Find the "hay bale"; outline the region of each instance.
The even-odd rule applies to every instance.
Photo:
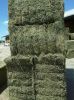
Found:
[[[51,65],[49,64],[54,65],[65,65],[65,56],[64,55],[60,53],[61,54],[55,53],[56,54],[49,53],[45,55],[44,54],[39,56],[38,60],[40,64],[46,64]]]
[[[74,58],[74,49],[69,49],[67,52],[67,53],[66,57],[69,58]]]
[[[32,86],[27,86],[29,87],[23,86],[22,87],[22,83],[20,87],[16,86],[9,86],[9,91],[13,93],[12,94],[17,96],[18,95],[22,94],[27,95],[32,95],[33,94],[33,90]]]
[[[19,98],[17,99],[21,100],[19,99],[24,100],[32,100],[30,99],[34,100],[31,98],[34,98],[34,94],[33,79],[33,75],[32,68],[31,57],[29,56],[26,57],[21,55],[16,55],[18,56],[13,56],[8,59],[6,59],[7,67],[9,72],[8,75],[9,80],[8,78],[9,91],[10,95],[9,93],[10,99],[12,96],[12,99],[11,100],[15,100],[15,98]],[[14,95],[14,99],[13,98]]]
[[[53,88],[56,89],[62,89],[60,88],[65,89],[66,84],[67,83],[61,80],[60,81],[58,80],[59,81],[52,80],[48,78],[44,78],[44,80],[36,79],[35,83],[35,87],[38,88],[44,88],[49,90]]]
[[[36,93],[37,95],[36,94],[36,98],[38,94],[39,96],[40,94],[42,98],[44,95],[46,99],[46,96],[51,97],[53,97],[53,99],[52,100],[58,97],[61,98],[65,99],[66,93],[66,89],[65,88],[66,86],[64,82],[62,81],[55,82],[48,79],[49,80],[43,80],[45,81],[40,80],[39,82],[37,79],[36,88]],[[48,100],[47,98],[46,100]],[[38,100],[39,100],[39,99],[38,98]]]
[[[64,66],[52,65],[41,64],[37,64],[36,66],[36,70],[35,68],[36,72],[51,73],[63,73],[65,69]]]
[[[50,54],[41,54],[38,59],[38,63],[40,64],[36,64],[35,69],[35,84],[36,94],[37,94],[36,96],[37,98],[37,95],[41,95],[41,99],[42,99],[44,95],[45,97],[46,98],[44,99],[49,100],[48,97],[52,98],[51,97],[54,99],[51,100],[55,100],[54,98],[56,98],[60,99],[58,98],[65,99],[67,98],[65,98],[66,94],[66,85],[64,72],[65,68],[65,58],[63,54],[54,54],[48,53]]]
[[[64,97],[66,94],[65,95],[66,91],[62,89],[60,89],[54,88],[56,89],[52,88],[53,89],[47,88],[48,89],[44,88],[38,88],[37,86],[36,93],[38,94],[47,96],[51,95],[49,96],[57,97],[55,96]]]
[[[54,12],[54,19],[57,20],[62,19],[64,14],[63,10],[64,12],[64,4],[63,0],[54,0],[53,4],[54,3],[53,7],[54,6],[55,6],[54,9],[53,14]],[[52,10],[53,10],[53,9],[52,8]],[[59,12],[60,12],[60,13],[59,14]]]
[[[69,33],[69,40],[74,40],[74,33]]]
[[[26,78],[24,82],[22,79],[17,79],[10,77],[13,79],[9,81],[9,86],[13,86],[13,85],[17,87],[18,86],[22,86],[20,85],[25,86],[32,86],[32,78],[27,79]],[[13,72],[13,74],[14,74],[14,73]]]
[[[11,58],[6,60],[7,66],[9,73],[9,77],[10,99],[13,100],[50,100],[66,100],[66,88],[64,72],[65,66],[65,56],[63,55],[65,50],[65,45],[64,47],[65,39],[65,31],[63,19],[63,1],[59,0],[18,0],[9,0],[9,27],[11,43],[11,50],[12,56]]]
[[[51,96],[39,95],[38,93],[37,98],[37,100],[66,100],[66,98],[64,97],[54,96],[56,97]]]
[[[32,64],[31,57],[32,56],[27,56],[27,57],[22,55],[18,55],[16,56],[12,56],[6,59],[5,61],[7,65],[8,70],[10,71],[14,70],[12,71],[19,71],[19,72],[23,71],[27,70],[25,71],[30,71],[32,68],[33,62]],[[27,66],[27,67],[26,68],[26,66]]]
[[[61,25],[61,20],[59,21],[58,21],[49,25],[34,25],[18,26],[13,26],[15,27],[14,30],[9,31],[12,33],[10,37],[11,37],[11,49],[12,55],[17,55],[19,52],[19,54],[28,55],[28,54],[33,55],[40,55],[42,51],[43,52],[45,53],[45,54],[50,52],[53,53],[57,52],[58,53],[64,53],[65,48],[64,44],[65,40],[65,37],[64,30],[59,33],[58,32],[64,28],[63,25],[63,23]],[[62,26],[58,27],[59,23],[60,25]]]
[[[52,31],[53,29],[52,27],[49,28],[52,28],[51,32],[49,34],[49,30],[47,33],[46,30],[45,25],[39,25],[41,26],[36,25],[30,26],[32,25],[29,25],[25,26],[21,26],[17,27],[15,34],[17,34],[15,38],[14,36],[15,36],[13,31],[11,37],[15,39],[16,37],[16,41],[12,40],[11,45],[11,51],[13,55],[16,55],[17,53],[25,55],[31,54],[29,55],[38,55],[42,52],[46,53],[50,52],[55,53],[56,49],[55,51],[56,47],[55,46],[56,37],[55,33],[56,35],[55,29],[54,32]]]
[[[33,90],[32,86],[26,86],[24,85],[23,87],[22,83],[20,86],[12,85],[14,86],[9,86],[9,91],[10,95],[9,93],[10,98],[12,97],[13,98],[13,97],[23,100],[31,100],[32,99],[33,100],[34,96],[34,91],[33,93],[34,88]],[[11,99],[11,100],[15,100],[13,99]],[[19,83],[19,80],[18,81]],[[20,79],[20,81],[21,81],[21,80]]]
[[[9,17],[10,19],[15,21],[15,24],[19,25],[22,24],[20,25],[31,24],[37,24],[50,23],[55,21],[56,20],[62,19],[60,18],[62,17],[63,19],[63,1],[59,0],[52,0],[54,1],[50,0],[28,0],[24,1],[24,0],[19,1],[15,0],[15,1],[13,0],[13,2],[11,1],[9,1]]]
[[[16,38],[16,34],[13,34],[13,37],[11,34],[10,39],[11,40],[10,43],[11,47],[10,45],[11,55],[16,55],[18,51],[17,44],[16,45],[17,41]],[[15,42],[14,43],[14,41],[15,41]]]
[[[45,73],[37,72],[39,73],[36,73],[35,77],[37,78],[35,79],[42,80],[47,79],[51,79],[53,81],[65,81],[65,77],[64,74],[52,73],[47,73],[49,74]]]
[[[10,99],[13,100],[35,100],[33,96],[31,95],[27,95],[21,94],[16,97],[14,96],[10,96]]]
[[[12,74],[11,77],[14,77],[15,80],[16,78],[21,80],[26,79],[24,80],[31,78],[32,78],[32,72],[27,72],[29,71],[25,72],[27,71],[23,72],[20,72],[22,71],[18,72],[14,71],[14,72],[10,74]]]
[[[42,63],[43,64],[39,64],[39,59],[43,59],[42,58],[34,57],[38,59],[38,62],[34,63],[37,65],[35,65],[35,69],[33,72],[32,68],[34,67],[32,60],[32,59],[34,56],[33,57],[29,55],[28,56],[16,55],[18,56],[13,56],[9,59],[6,61],[8,66],[9,68],[10,66],[9,71],[10,71],[9,73],[11,72],[9,80],[10,96],[10,98],[14,96],[15,98],[22,99],[24,98],[25,100],[31,100],[32,94],[34,98],[35,97],[37,96],[37,94],[42,94],[43,96],[42,92],[40,91],[45,91],[46,89],[46,94],[43,94],[46,95],[51,96],[50,92],[51,94],[52,92],[53,98],[56,95],[57,96],[53,90],[55,89],[57,94],[60,96],[58,97],[66,95],[64,94],[67,92],[65,91],[64,90],[66,86],[65,83],[64,70],[65,66],[64,68],[64,61],[65,59],[63,55],[61,54],[50,54],[52,53],[45,55],[41,55],[41,57],[42,57],[46,56],[44,57],[48,58],[48,60],[41,61]],[[46,62],[46,61],[49,62],[49,57],[53,58],[54,59],[50,59],[56,62],[55,64],[59,67],[56,67],[54,66],[54,62],[53,65],[50,65],[50,63],[48,63],[48,66]],[[61,90],[62,88],[63,94],[61,95],[62,92],[60,90],[60,94],[59,94],[58,90],[59,92],[60,88]],[[49,65],[49,70],[48,68]],[[58,71],[61,70],[60,72]],[[25,79],[24,81],[22,80]],[[29,90],[30,87],[30,92]],[[36,60],[35,58],[34,60]],[[38,93],[36,94],[34,93]],[[31,98],[30,96],[31,94]],[[29,95],[29,99],[28,98]],[[42,87],[42,90],[41,89]]]
[[[14,97],[10,96],[10,99],[13,100],[21,100],[19,99],[18,98],[13,96]]]
[[[64,54],[65,50],[65,34],[61,33],[63,34],[59,34],[57,35],[56,44],[57,52],[60,53],[60,52]]]
[[[53,30],[57,31],[56,32],[56,47],[55,45],[56,51],[57,53],[61,53],[65,54],[65,42],[68,38],[68,35],[67,35],[69,31],[66,27],[65,29],[64,22],[61,18],[60,20],[55,22],[55,24],[53,24],[54,28]],[[50,31],[50,30],[49,29],[49,31]]]
[[[66,42],[66,46],[67,50],[72,49],[74,49],[74,40],[67,40]]]

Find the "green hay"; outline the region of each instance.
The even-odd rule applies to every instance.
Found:
[[[23,72],[19,71],[21,72],[15,72],[17,71],[13,72],[10,74],[9,74],[12,78],[13,76],[15,80],[16,78],[21,80],[26,79],[24,80],[31,78],[32,76],[31,77],[32,73],[28,71],[27,73],[27,71]]]
[[[45,54],[41,55],[40,55],[39,59],[38,59],[40,64],[46,64],[51,65],[49,64],[56,65],[65,65],[65,59],[64,55],[56,53],[57,54],[48,53],[50,54],[43,55]]]
[[[66,98],[64,97],[54,96],[56,97],[51,96],[39,95],[38,93],[37,98],[37,100],[66,100]]]
[[[34,96],[30,95],[24,95],[24,97],[22,93],[19,98],[19,96],[17,97],[16,97],[12,96],[14,97],[10,96],[10,100],[35,100]]]
[[[18,26],[13,26],[12,29],[13,27],[13,31],[11,28],[11,24],[9,24],[10,26],[9,28],[11,33],[12,33],[10,37],[11,41],[11,54],[13,55],[17,55],[18,53],[24,55],[29,55],[27,54],[34,55],[40,55],[42,51],[43,52],[45,53],[45,54],[50,52],[53,53],[57,52],[58,53],[64,53],[65,47],[65,34],[64,30],[65,30],[63,26],[63,21],[61,25],[61,22],[62,20],[58,21],[54,22],[56,23],[52,23],[48,25],[34,25]]]
[[[53,81],[65,81],[65,79],[64,74],[52,73],[46,74],[48,73],[42,73],[38,72],[37,74],[36,72],[36,79],[41,80],[43,80],[47,78],[52,80]]]
[[[17,42],[16,38],[16,34],[13,34],[13,37],[11,34],[10,39],[11,40],[10,43],[11,47],[10,45],[11,52],[11,55],[16,55],[16,54],[18,51],[17,45],[16,42]],[[14,41],[15,41],[15,42],[14,43]]]
[[[60,53],[60,52],[64,53],[65,51],[65,34],[59,34],[57,35],[56,44],[57,52]]]
[[[11,100],[66,100],[66,86],[64,73],[65,71],[65,55],[64,57],[65,51],[65,39],[67,39],[67,34],[66,36],[67,31],[64,26],[63,15],[63,0],[38,0],[9,0],[9,27],[11,46],[11,57],[7,59],[6,60],[7,68],[9,72],[8,75],[9,91],[9,95]]]
[[[52,28],[51,32],[49,34],[49,30],[48,32],[46,32],[45,25],[39,25],[41,26],[35,25],[32,26],[28,25],[27,26],[23,26],[17,27],[15,34],[14,33],[13,31],[11,37],[12,40],[11,45],[11,49],[12,55],[16,55],[17,53],[25,55],[31,54],[32,55],[38,55],[42,52],[46,53],[50,52],[54,53],[56,50],[55,43],[56,39],[55,41],[56,38],[56,34],[55,36],[56,32],[54,30],[54,32],[52,31],[54,29],[52,27],[49,28]],[[16,37],[16,41],[13,40],[15,39]],[[14,39],[12,39],[13,37]]]
[[[22,24],[26,25],[24,24],[37,24],[50,23],[56,21],[54,20],[58,20],[62,18],[63,18],[63,1],[59,0],[54,1],[56,0],[51,1],[53,0],[28,0],[24,1],[24,0],[19,1],[15,0],[17,1],[11,0],[13,1],[9,1],[9,15],[10,21],[11,19],[15,21],[15,24],[20,24],[18,25]]]
[[[36,80],[35,83],[35,87],[38,88],[43,88],[50,89],[54,88],[55,89],[65,89],[66,84],[67,83],[61,80],[60,82],[59,80],[57,81],[53,80],[53,81],[48,78],[47,78],[43,80]]]
[[[12,78],[11,82],[10,80],[9,82],[9,86],[19,86],[17,87],[22,86],[32,86],[32,79],[28,79],[26,80],[25,78],[25,81],[18,79]]]
[[[27,86],[23,86],[21,85],[20,87],[14,86],[10,86],[9,89],[10,95],[9,93],[10,99],[12,97],[13,99],[13,97],[23,100],[30,100],[34,98],[33,89],[31,86],[25,87]],[[12,98],[11,100],[13,100]]]
[[[69,49],[67,52],[67,58],[74,58],[74,49]]]
[[[39,57],[35,56],[30,56],[32,55],[24,56],[20,55],[9,57],[11,58],[6,60],[7,66],[7,67],[11,67],[9,69],[10,72],[8,73],[10,74],[9,79],[9,85],[10,91],[9,89],[10,94],[10,98],[12,96],[13,98],[13,96],[21,99],[25,98],[25,100],[31,100],[27,98],[27,95],[33,95],[34,97],[38,95],[37,94],[39,94],[43,95],[42,93],[45,91],[45,94],[44,95],[52,96],[55,97],[53,96],[60,96],[58,97],[62,96],[62,98],[65,94],[67,92],[63,90],[65,90],[66,85],[65,83],[64,70],[65,68],[64,63],[65,59],[64,55],[60,54],[54,54],[50,53],[46,55],[44,53],[42,56],[42,53]],[[53,61],[52,66],[51,63],[48,62],[51,60]],[[46,57],[44,58],[49,60],[44,60],[41,58]],[[34,65],[35,63],[35,68],[33,72]],[[55,90],[57,94],[57,95],[55,93],[53,90]],[[28,93],[28,91],[30,87],[30,91]],[[63,91],[63,95],[62,92],[59,90],[62,90]],[[33,61],[34,59],[35,61],[35,62]],[[11,75],[10,73],[11,71]],[[35,93],[36,90],[36,94]],[[21,95],[22,93],[22,97]],[[42,61],[44,62],[41,62]],[[42,64],[39,64],[40,63]],[[59,91],[61,92],[58,92]]]
[[[67,40],[66,42],[66,46],[67,50],[72,49],[74,49],[74,40]]]
[[[50,89],[46,88],[48,89],[44,88],[37,88],[36,91],[37,94],[48,96],[51,95],[49,96],[53,96],[56,97],[54,96],[64,97],[66,94],[65,95],[66,91],[62,89],[59,89],[55,88],[57,89],[51,88],[53,89],[48,88]]]
[[[32,95],[33,94],[33,90],[32,86],[27,86],[29,87],[23,86],[21,85],[20,87],[16,86],[9,86],[9,91],[16,95],[17,93],[18,95],[21,94],[27,95],[25,94],[29,95]]]
[[[65,69],[64,66],[60,66],[52,65],[41,64],[37,64],[39,65],[36,65],[36,72],[51,73],[63,73]]]
[[[74,33],[70,33],[70,39],[73,40],[74,40]]]
[[[31,60],[31,56],[26,56],[28,57],[21,55],[16,55],[18,56],[13,56],[6,59],[5,61],[7,65],[9,71],[13,71],[11,70],[22,72],[20,71],[24,72],[22,71],[27,71],[27,72],[31,70],[32,70],[32,66],[33,64]],[[26,68],[26,66],[27,66],[27,67]]]

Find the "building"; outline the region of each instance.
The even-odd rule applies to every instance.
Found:
[[[70,10],[66,12],[65,12],[64,16],[65,26],[68,27],[69,27],[70,33],[74,33],[74,9],[73,9],[71,10]]]
[[[5,35],[7,36],[3,36],[5,42],[4,45],[9,45],[10,44],[10,40],[9,35]]]
[[[69,28],[69,40],[67,40],[67,42],[66,46],[68,51],[67,52],[67,57],[70,58],[74,58],[74,9],[70,10],[66,12],[65,12],[64,16],[64,20],[65,26]]]

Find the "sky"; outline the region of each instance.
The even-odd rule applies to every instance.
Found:
[[[8,0],[0,0],[0,38],[1,40],[2,36],[4,36],[8,34],[9,34],[8,29]],[[64,11],[67,11],[71,9],[74,9],[74,0],[64,0],[64,5],[65,5],[64,9],[65,7]]]
[[[4,36],[8,34],[8,0],[0,0],[0,38],[1,40],[2,36]]]

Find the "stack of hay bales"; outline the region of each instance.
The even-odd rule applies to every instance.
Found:
[[[30,61],[30,56],[27,57],[19,55],[17,56],[13,56],[10,58],[6,60],[9,73],[8,77],[9,93],[10,100],[34,100],[34,91],[33,93],[34,89],[34,88],[32,84],[33,81],[32,76],[33,76],[32,69],[32,65]]]
[[[36,68],[35,75],[36,77],[35,82],[36,96],[37,100],[66,100],[66,87],[64,74],[65,68],[64,66],[65,60],[64,56],[61,54],[54,54],[48,53],[50,54],[42,55],[41,55],[38,61],[38,64],[36,64]]]
[[[6,60],[8,70],[9,86],[9,92],[10,100],[66,100],[66,86],[64,73],[65,71],[65,55],[64,57],[65,51],[65,31],[63,19],[63,1],[61,0],[9,0],[9,29],[11,41],[11,52],[12,56]]]

